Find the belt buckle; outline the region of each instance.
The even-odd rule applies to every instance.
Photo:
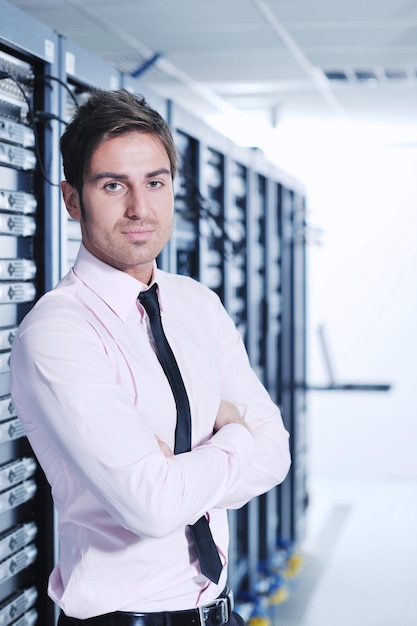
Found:
[[[233,593],[231,589],[227,589],[226,594],[222,597],[217,598],[217,599],[208,605],[198,607],[200,622],[201,626],[205,626],[208,620],[210,613],[210,609],[214,608],[221,607],[222,617],[222,621],[212,625],[215,626],[219,626],[228,622],[231,616],[233,610],[234,602]]]

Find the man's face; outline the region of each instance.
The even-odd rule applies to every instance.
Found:
[[[71,217],[80,220],[83,244],[94,255],[106,263],[133,276],[146,284],[151,280],[153,261],[171,237],[173,227],[174,205],[174,193],[169,158],[159,138],[145,133],[133,132],[106,141],[97,148],[91,159],[89,171],[85,176],[81,203],[76,189],[66,182],[61,183],[64,200]]]

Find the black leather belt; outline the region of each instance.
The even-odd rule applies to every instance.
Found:
[[[86,619],[80,619],[68,617],[62,612],[58,622],[58,626],[221,626],[229,621],[233,608],[233,594],[231,590],[226,587],[220,596],[210,603],[194,609],[178,611],[146,613],[124,612],[117,611]]]

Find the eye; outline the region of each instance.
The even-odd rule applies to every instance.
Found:
[[[161,181],[157,180],[153,180],[149,182],[148,185],[150,188],[155,189],[160,187],[164,185],[163,184]]]
[[[109,191],[112,192],[120,190],[122,187],[121,183],[113,181],[113,182],[106,183],[104,186],[104,189]]]

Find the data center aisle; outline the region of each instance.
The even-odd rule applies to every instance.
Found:
[[[273,626],[416,626],[417,619],[417,480],[342,481],[344,480],[315,480],[311,485],[311,503],[309,517],[309,533],[303,548],[304,564],[298,575],[291,581],[288,601],[275,609]]]

